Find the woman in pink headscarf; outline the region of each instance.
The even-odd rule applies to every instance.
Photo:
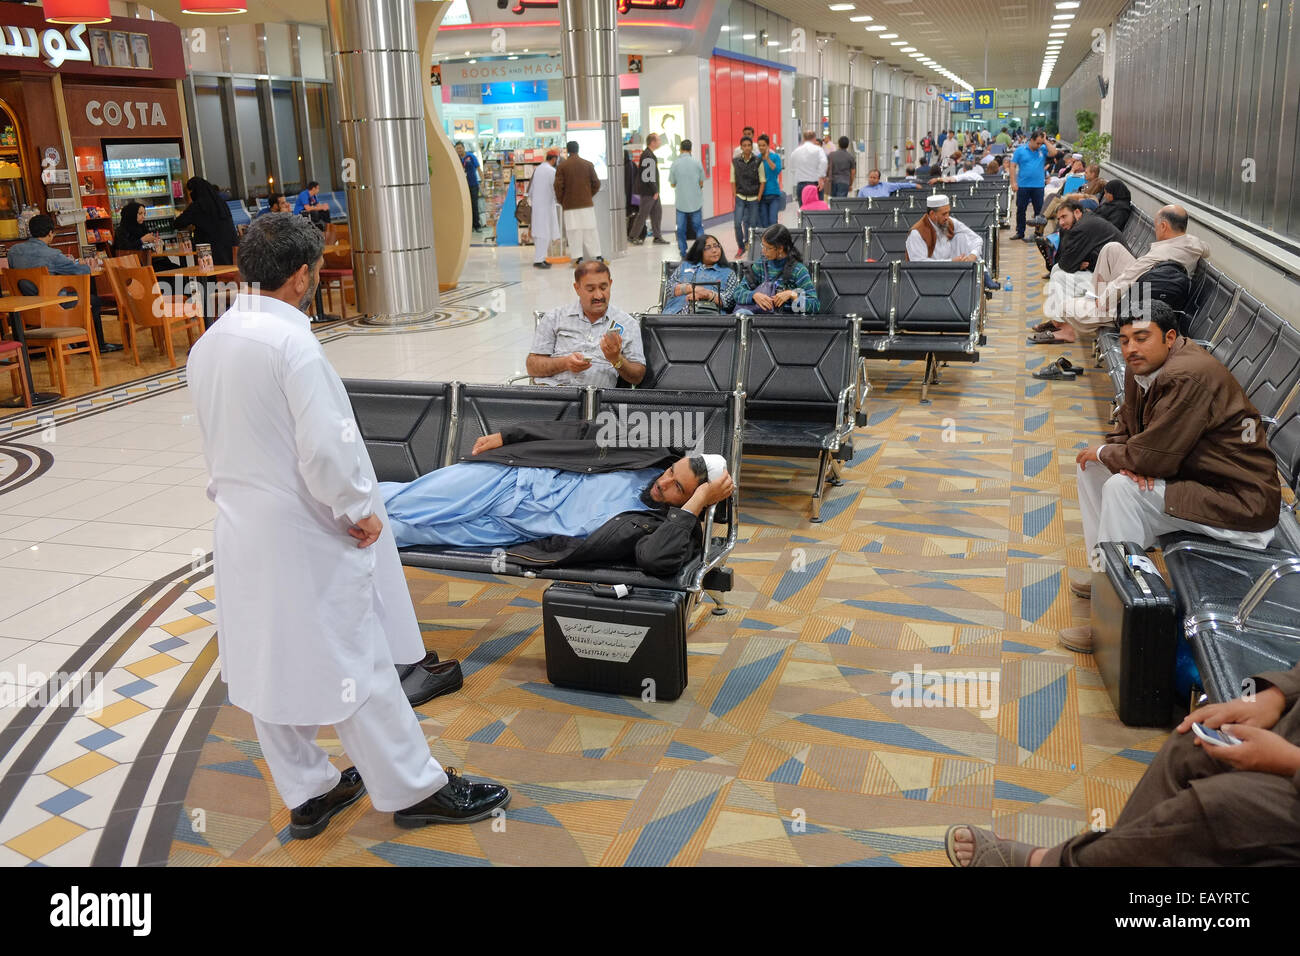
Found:
[[[829,204],[820,198],[816,184],[804,185],[801,195],[801,210],[830,210]]]

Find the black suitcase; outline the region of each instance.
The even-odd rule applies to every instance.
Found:
[[[1094,651],[1097,666],[1121,721],[1128,726],[1168,726],[1173,712],[1177,630],[1177,610],[1165,582],[1140,545],[1132,542],[1099,542],[1100,570],[1094,565],[1091,610]]]
[[[688,597],[684,592],[632,587],[625,597],[618,597],[611,586],[556,582],[544,592],[542,606],[547,678],[554,685],[640,697],[646,701],[678,699],[687,685],[686,632]]]

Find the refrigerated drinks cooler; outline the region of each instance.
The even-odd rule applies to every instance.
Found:
[[[126,145],[106,145],[104,163],[105,185],[114,231],[118,225],[121,208],[133,200],[144,206],[148,228],[165,239],[175,236],[173,222],[179,211],[177,206],[185,203],[184,176],[179,145],[172,143],[143,143]]]

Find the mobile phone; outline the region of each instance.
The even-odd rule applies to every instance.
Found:
[[[1226,732],[1209,728],[1200,723],[1192,723],[1192,730],[1197,736],[1208,744],[1219,746],[1228,746],[1239,745],[1242,741]]]

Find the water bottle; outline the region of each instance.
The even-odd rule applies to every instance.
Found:
[[[1013,291],[1012,278],[1008,273],[1005,278],[1003,289],[1005,292],[1009,292]]]

